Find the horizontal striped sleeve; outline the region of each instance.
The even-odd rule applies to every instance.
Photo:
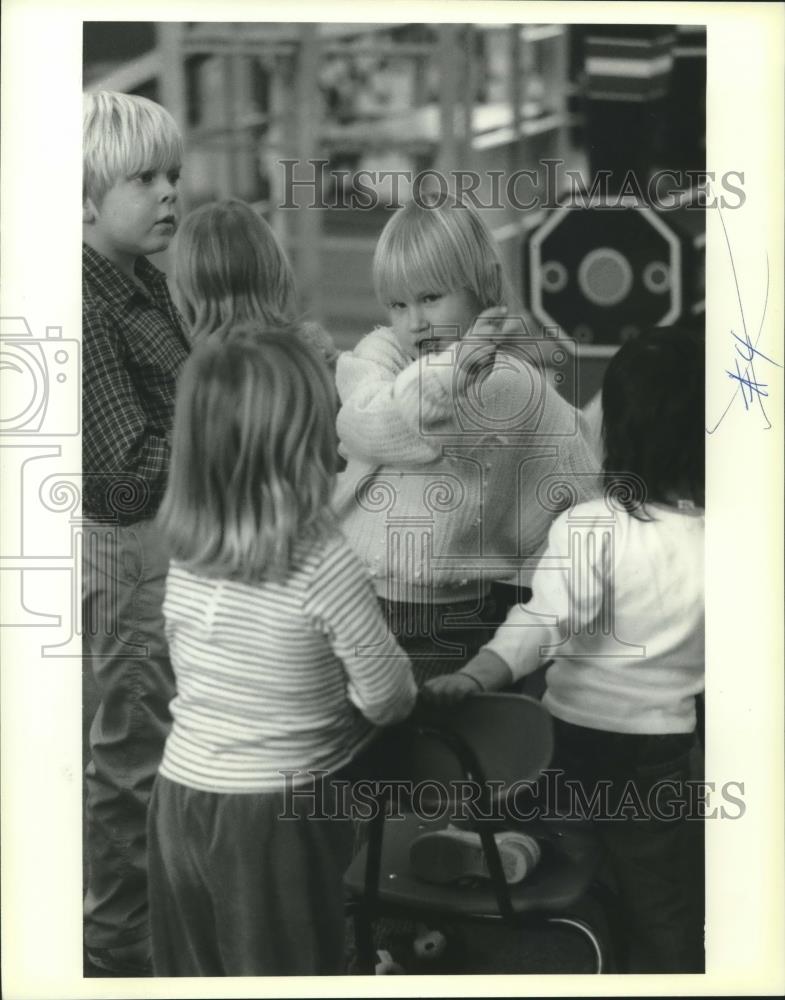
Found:
[[[323,630],[336,656],[342,661],[347,677],[349,698],[368,720],[379,726],[405,719],[413,707],[416,696],[416,687],[408,658],[398,645],[383,619],[367,572],[354,552],[342,541],[329,550],[313,579],[305,606],[306,613],[318,628]]]
[[[171,707],[174,723],[166,744],[160,773],[192,788],[221,792],[281,791],[284,772],[297,771],[306,783],[310,769],[334,771],[347,764],[373,736],[372,725],[356,708],[344,666],[330,642],[331,629],[340,634],[354,616],[350,607],[338,612],[336,625],[329,616],[321,623],[303,613],[316,576],[337,593],[343,588],[341,568],[324,555],[335,548],[320,542],[298,545],[290,575],[283,582],[265,581],[254,584],[204,577],[173,563],[168,576],[164,612],[177,693]],[[375,715],[406,714],[381,684],[378,698],[373,698],[372,683],[363,697]]]

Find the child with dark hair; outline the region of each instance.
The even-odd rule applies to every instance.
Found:
[[[513,608],[493,638],[461,672],[429,681],[423,693],[434,702],[450,702],[479,690],[502,689],[551,659],[543,701],[554,717],[556,748],[553,764],[582,787],[585,803],[601,792],[602,814],[591,817],[605,846],[619,890],[627,933],[628,972],[698,972],[703,970],[701,824],[688,822],[685,803],[696,724],[696,697],[704,688],[704,344],[702,335],[682,329],[662,327],[625,344],[608,365],[603,387],[606,496],[566,511],[552,524],[546,549],[533,578],[531,604]],[[469,852],[476,851],[475,834],[455,830],[452,837]],[[427,851],[420,845],[418,857],[427,861]]]
[[[686,328],[668,327],[655,329],[650,335],[633,339],[611,359],[602,390],[604,464],[606,486],[611,487],[628,473],[636,474],[645,483],[646,497],[632,498],[630,509],[646,506],[637,502],[645,500],[666,505],[685,499],[700,509],[704,506],[705,367],[703,334]]]

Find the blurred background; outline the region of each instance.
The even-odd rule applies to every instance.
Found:
[[[596,393],[607,361],[619,344],[649,324],[703,323],[705,214],[696,208],[696,174],[705,169],[706,33],[701,25],[582,25],[552,24],[108,22],[84,23],[84,87],[145,95],[167,106],[184,133],[186,153],[181,185],[181,210],[231,195],[252,202],[276,230],[294,266],[302,306],[331,332],[340,348],[349,348],[385,316],[371,289],[371,256],[396,190],[379,172],[476,172],[479,208],[500,244],[515,294],[541,327],[557,329],[569,351],[552,351],[559,389],[580,406]],[[669,194],[667,211],[641,202],[620,208],[620,194],[649,195],[648,184],[663,169],[671,174],[657,189]],[[288,184],[284,160],[295,161],[294,179],[324,178],[320,208],[310,208],[316,188]],[[363,189],[375,188],[376,207],[351,207],[356,172],[364,170]],[[576,201],[576,190],[590,190],[600,170],[609,174],[588,208]],[[154,261],[167,272],[166,254]],[[403,178],[397,194],[409,194]]]

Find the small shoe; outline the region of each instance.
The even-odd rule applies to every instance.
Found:
[[[411,845],[409,858],[411,867],[416,876],[422,880],[440,884],[450,883],[467,878],[491,878],[479,833],[449,828],[419,836]],[[540,846],[536,839],[530,835],[514,831],[494,834],[506,882],[511,885],[520,882],[533,870],[540,860],[541,854]]]
[[[86,949],[86,957],[91,966],[97,971],[111,977],[149,977],[153,975],[150,938],[146,938],[132,944],[106,948]]]
[[[389,951],[381,950],[377,952],[377,962],[375,966],[375,975],[379,976],[384,975],[401,975],[405,974],[404,968],[397,962],[393,958]]]

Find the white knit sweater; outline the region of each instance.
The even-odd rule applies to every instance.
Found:
[[[583,435],[580,415],[548,383],[544,375],[520,357],[498,352],[491,368],[471,376],[464,392],[455,375],[471,344],[458,344],[441,353],[417,358],[403,349],[390,329],[380,328],[367,335],[352,352],[344,352],[338,359],[336,379],[341,405],[336,424],[347,467],[338,480],[334,504],[344,533],[369,569],[379,595],[404,602],[441,602],[468,597],[484,592],[492,579],[511,579],[539,549],[556,514],[546,477],[570,478],[578,500],[597,495],[597,461]]]
[[[555,661],[546,672],[546,692],[542,701],[555,717],[576,725],[613,732],[651,734],[691,732],[696,723],[694,696],[704,688],[704,522],[702,510],[688,512],[651,504],[651,520],[641,520],[624,511],[611,511],[603,500],[594,500],[558,517],[550,531],[548,544],[533,579],[531,603],[513,608],[487,647],[507,663],[515,679],[526,675],[551,658]]]

